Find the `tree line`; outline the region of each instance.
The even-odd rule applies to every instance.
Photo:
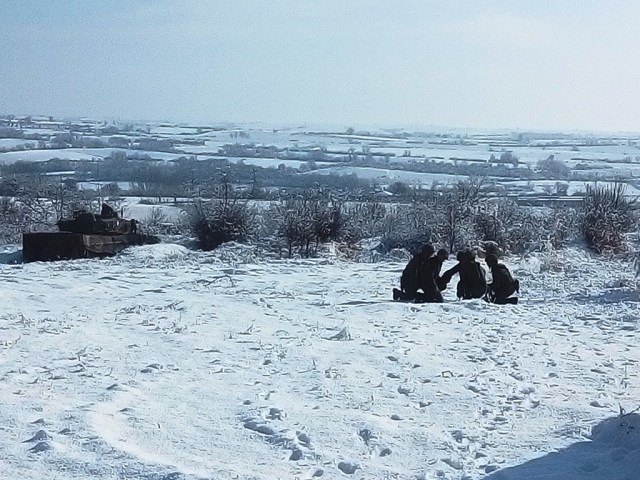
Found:
[[[182,224],[169,226],[158,210],[147,227],[195,236],[203,249],[211,249],[229,241],[254,242],[286,256],[312,256],[324,243],[334,241],[352,250],[362,239],[375,238],[379,240],[378,249],[383,253],[394,248],[405,248],[414,252],[427,241],[443,245],[452,251],[484,241],[494,241],[506,252],[518,253],[559,248],[573,241],[581,240],[596,253],[621,252],[627,248],[626,236],[637,224],[634,202],[624,195],[624,185],[588,188],[582,203],[578,207],[545,209],[524,207],[504,198],[496,197],[491,185],[481,177],[436,190],[408,188],[389,198],[381,199],[373,182],[353,176],[302,174],[294,169],[267,169],[220,160],[197,161],[186,159],[170,163],[142,161],[116,156],[100,162],[88,162],[74,165],[56,164],[58,168],[75,166],[79,175],[99,181],[129,181],[133,185],[129,195],[182,197],[189,200],[185,208],[187,220]],[[31,164],[3,166],[0,184],[0,238],[5,242],[18,242],[22,231],[55,230],[55,221],[82,207],[94,211],[104,198],[117,199],[122,193],[115,184],[107,185],[99,192],[79,190],[73,177],[61,182],[52,180]]]

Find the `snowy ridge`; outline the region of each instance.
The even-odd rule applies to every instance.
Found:
[[[0,277],[4,285],[0,323],[0,477],[8,479],[121,479],[308,478],[587,479],[639,479],[637,414],[619,416],[620,406],[632,411],[639,403],[637,321],[639,295],[628,263],[590,258],[581,250],[566,250],[553,257],[533,256],[505,260],[524,286],[519,306],[496,306],[477,301],[454,301],[455,283],[445,292],[445,305],[419,305],[390,302],[391,288],[397,285],[404,262],[352,263],[333,257],[297,261],[256,259],[252,249],[234,245],[212,253],[193,252],[175,244],[138,247],[110,260],[0,265]]]

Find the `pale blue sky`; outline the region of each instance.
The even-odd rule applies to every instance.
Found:
[[[227,1],[205,0],[1,0],[0,5],[0,112],[201,122],[206,121],[259,122],[275,124],[318,123],[359,126],[423,125],[488,128],[640,131],[640,1],[538,0],[431,1],[297,0]]]

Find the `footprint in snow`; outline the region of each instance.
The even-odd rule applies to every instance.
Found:
[[[28,439],[23,441],[22,443],[29,443],[38,441],[47,440],[50,438],[49,436],[45,430],[38,430],[32,437]]]
[[[299,449],[293,449],[289,458],[289,460],[293,461],[297,461],[303,458],[303,452]]]
[[[297,431],[296,434],[297,434],[297,438],[300,444],[308,448],[310,445],[310,438],[306,433],[301,431]]]
[[[358,464],[350,462],[347,462],[343,461],[338,464],[338,469],[342,471],[343,473],[348,474],[353,474],[360,468]]]
[[[365,428],[359,430],[358,434],[362,439],[366,445],[369,445],[370,441],[376,437],[369,429]]]
[[[48,442],[42,441],[38,443],[33,447],[31,448],[27,451],[34,453],[38,453],[50,450],[52,449],[52,447]]]
[[[267,419],[274,420],[282,420],[283,416],[283,413],[281,409],[275,407],[271,407],[268,414],[266,416]]]
[[[276,431],[268,425],[259,423],[256,421],[251,419],[244,422],[243,427],[261,434],[272,436],[270,435],[275,435]]]
[[[409,396],[413,391],[414,390],[406,385],[400,385],[397,390],[399,393],[404,395]]]
[[[456,470],[462,470],[463,468],[463,464],[458,460],[450,458],[442,458],[441,461],[446,464],[450,466],[452,468]]]
[[[382,449],[379,454],[380,457],[383,457],[391,455],[392,451],[390,448],[386,447]]]

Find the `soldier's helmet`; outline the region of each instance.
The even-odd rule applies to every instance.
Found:
[[[438,258],[442,260],[443,261],[448,260],[449,256],[449,253],[445,248],[438,250],[437,254]]]
[[[435,249],[432,244],[429,243],[424,245],[421,251],[422,254],[428,257],[432,256],[435,252]]]
[[[469,261],[475,261],[476,257],[475,252],[472,250],[468,248],[463,252],[463,256],[464,260]]]
[[[498,264],[498,260],[496,255],[494,254],[488,254],[485,259],[486,264],[490,267],[492,267]]]

